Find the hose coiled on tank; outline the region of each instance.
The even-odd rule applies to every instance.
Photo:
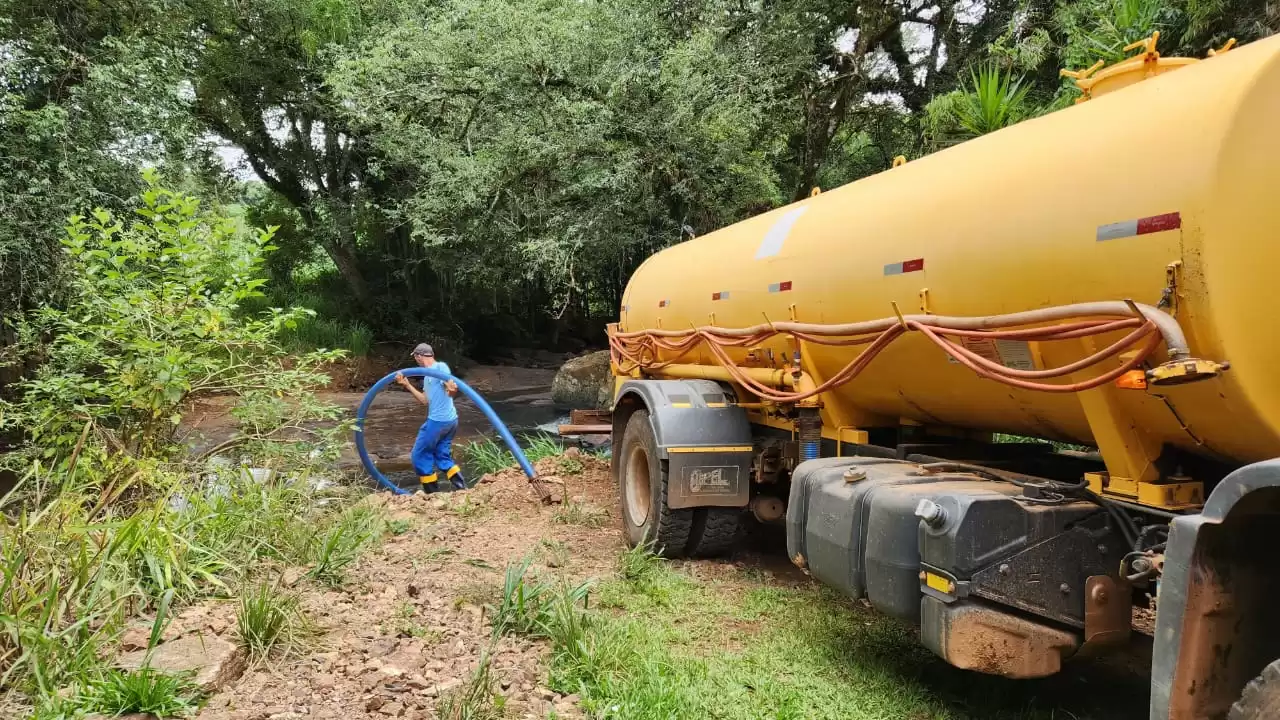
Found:
[[[658,370],[704,346],[737,382],[766,401],[797,402],[831,390],[853,380],[892,342],[907,332],[919,332],[945,352],[980,376],[1022,389],[1057,393],[1078,392],[1099,387],[1142,365],[1163,340],[1171,359],[1178,360],[1191,356],[1184,336],[1175,319],[1149,306],[1125,302],[1100,302],[1070,305],[1010,314],[969,318],[927,315],[900,316],[860,323],[830,325],[784,322],[734,329],[710,326],[685,330],[651,329],[631,332],[611,331],[609,340],[614,360],[622,372],[639,369]],[[765,385],[741,371],[726,349],[754,347],[778,335],[788,335],[799,341],[828,346],[869,346],[835,374],[813,388],[792,393]],[[1042,342],[1098,336],[1122,330],[1131,330],[1125,336],[1104,349],[1066,365],[1038,370],[1022,370],[998,364],[964,347],[963,339],[999,340],[1008,339]],[[1038,382],[1043,379],[1060,377],[1084,370],[1136,347],[1136,352],[1118,367],[1087,380],[1061,384]],[[1046,327],[1018,328],[1014,326],[1057,321],[1069,321]]]

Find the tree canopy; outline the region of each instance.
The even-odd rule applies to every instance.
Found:
[[[1201,56],[1233,37],[1244,43],[1280,28],[1280,12],[1263,0],[991,0],[987,1],[647,0],[627,4],[587,0],[127,0],[109,3],[0,1],[0,147],[8,167],[0,182],[0,306],[6,317],[59,297],[63,217],[97,206],[120,210],[141,190],[139,169],[158,168],[172,182],[209,188],[255,223],[277,226],[277,253],[264,266],[276,281],[271,302],[283,306],[298,301],[397,341],[428,335],[473,349],[590,337],[616,309],[626,279],[654,251],[809,194],[886,169],[896,155],[917,156],[1070,104],[1076,92],[1057,70],[1122,58],[1125,45],[1160,30],[1163,53]]]

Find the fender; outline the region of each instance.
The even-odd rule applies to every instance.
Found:
[[[736,400],[713,380],[626,380],[618,390],[613,419],[614,442],[619,441],[630,417],[638,409],[646,409],[657,443],[659,455],[667,466],[669,475],[668,505],[673,509],[701,507],[747,507],[749,500],[751,464],[754,452],[751,429],[744,410],[736,406]]]
[[[1201,513],[1172,519],[1158,595],[1158,609],[1152,666],[1150,720],[1185,719],[1224,716],[1246,685],[1268,663],[1280,657],[1280,622],[1276,622],[1274,606],[1280,587],[1280,572],[1273,554],[1280,521],[1280,458],[1245,466],[1229,474],[1213,490]]]

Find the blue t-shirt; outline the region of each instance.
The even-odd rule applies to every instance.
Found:
[[[458,416],[453,399],[448,393],[445,387],[446,381],[424,376],[423,378],[424,392],[428,400],[428,420],[440,422],[449,422],[457,420]],[[437,361],[431,368],[451,375],[451,370],[446,363]]]

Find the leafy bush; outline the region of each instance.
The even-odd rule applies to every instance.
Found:
[[[47,306],[18,321],[18,343],[9,353],[15,357],[34,355],[43,361],[35,376],[18,384],[18,400],[3,407],[3,425],[21,430],[28,441],[26,457],[38,457],[71,475],[78,461],[109,465],[108,457],[173,457],[180,447],[173,441],[184,409],[192,399],[211,395],[261,393],[295,395],[328,382],[318,368],[341,354],[337,351],[315,352],[289,361],[277,338],[307,315],[309,311],[271,309],[250,317],[236,312],[242,303],[261,294],[263,259],[271,248],[271,229],[248,234],[221,208],[205,209],[198,200],[160,187],[152,175],[135,219],[127,221],[103,210],[72,218],[63,241],[71,273],[66,301],[62,307]],[[316,403],[291,403],[294,427],[319,415]]]

